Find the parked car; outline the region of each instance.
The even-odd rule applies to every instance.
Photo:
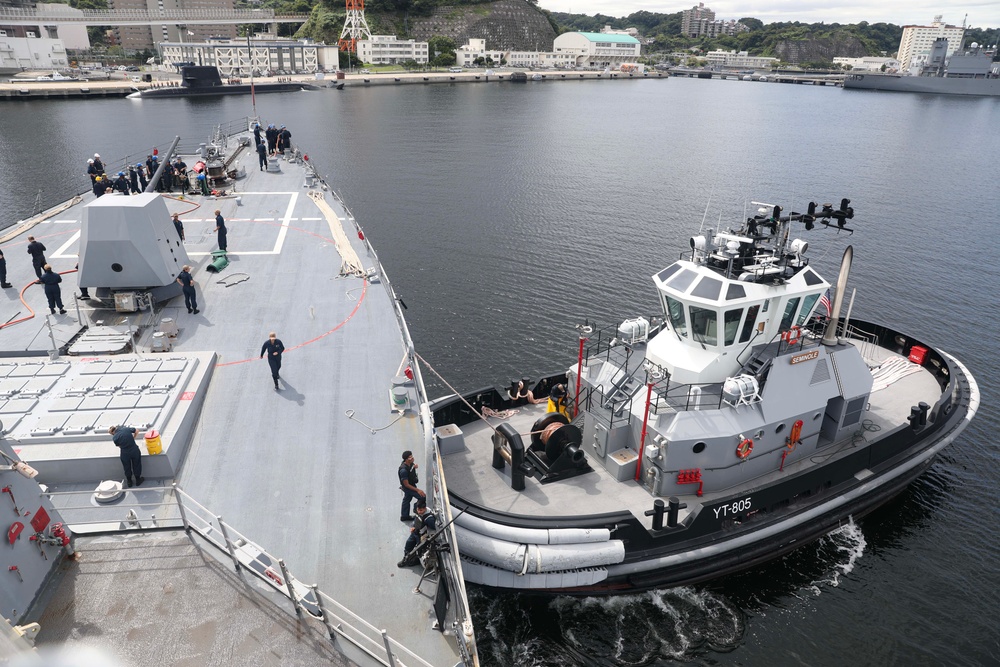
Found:
[[[463,71],[461,67],[450,67],[449,70],[450,73],[460,73]]]

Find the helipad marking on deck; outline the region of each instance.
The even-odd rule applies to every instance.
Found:
[[[71,236],[69,240],[58,249],[54,254],[50,255],[50,258],[60,259],[67,258],[77,258],[77,254],[64,254],[72,245],[78,241],[81,235],[81,230],[78,230]]]
[[[321,221],[324,219],[320,217],[304,217],[300,219],[302,220],[300,221]]]
[[[227,253],[231,256],[270,255],[280,254],[289,227],[289,223],[299,219],[291,215],[295,207],[299,192],[251,193],[244,192],[240,195],[244,197],[252,195],[264,195],[271,196],[285,194],[290,196],[289,204],[284,215],[281,219],[281,226],[274,247],[267,251],[244,251]],[[245,221],[254,222],[275,222],[276,218],[260,218],[248,219],[230,218],[231,222]],[[210,256],[212,252],[200,252],[188,251],[188,257],[199,257]],[[214,218],[200,220],[191,218],[182,220],[185,222],[215,222]]]
[[[55,224],[71,224],[78,223],[80,220],[72,219],[58,219],[50,221]],[[44,222],[50,222],[49,220]]]
[[[183,392],[180,396],[179,400],[193,400],[195,396],[195,392]]]

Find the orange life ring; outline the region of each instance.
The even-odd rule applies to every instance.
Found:
[[[736,449],[736,455],[742,460],[748,459],[753,450],[753,439],[745,438],[740,443]]]
[[[788,345],[791,346],[798,344],[801,336],[801,330],[799,326],[793,325],[789,330],[782,332],[781,337],[784,342]]]

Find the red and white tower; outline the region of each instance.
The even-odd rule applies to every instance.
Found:
[[[364,15],[364,0],[346,0],[346,15],[345,24],[338,45],[339,49],[343,51],[356,52],[358,39],[371,39],[371,33]]]

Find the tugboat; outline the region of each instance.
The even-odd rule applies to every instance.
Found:
[[[608,329],[580,325],[578,358],[565,372],[439,399],[432,407],[466,580],[491,587],[574,594],[606,594],[696,583],[752,567],[782,555],[887,502],[927,469],[940,451],[954,441],[977,412],[980,392],[970,372],[954,357],[911,334],[877,323],[842,318],[854,247],[846,247],[835,290],[809,263],[809,243],[792,233],[817,227],[853,235],[854,210],[845,198],[838,205],[809,203],[805,213],[784,214],[780,206],[756,203],[760,211],[737,226],[692,237],[689,251],[651,277],[661,306],[658,315],[632,318]]]

